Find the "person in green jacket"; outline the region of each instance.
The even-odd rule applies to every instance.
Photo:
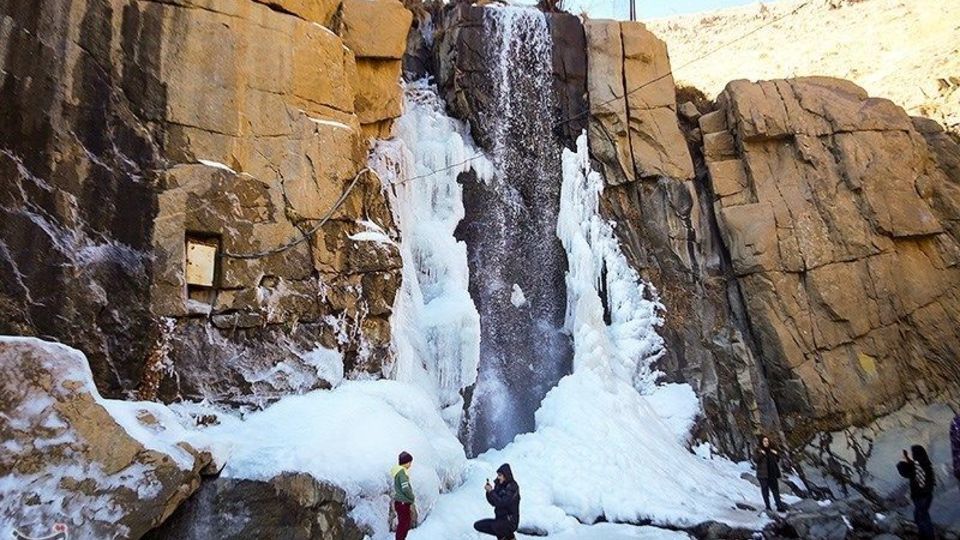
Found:
[[[412,523],[412,505],[416,502],[410,482],[408,471],[412,467],[413,459],[412,455],[404,451],[399,454],[398,465],[392,468],[391,473],[394,480],[393,502],[398,521],[396,532],[396,540],[405,540]]]

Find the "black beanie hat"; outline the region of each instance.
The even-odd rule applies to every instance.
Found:
[[[503,464],[497,469],[497,473],[501,474],[505,477],[508,482],[514,480],[511,468],[509,464]]]
[[[413,461],[412,455],[405,451],[404,451],[399,454],[398,463],[402,465],[409,463]]]

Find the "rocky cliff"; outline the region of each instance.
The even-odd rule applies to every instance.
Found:
[[[663,305],[665,350],[657,364],[662,380],[692,384],[704,412],[692,436],[734,457],[746,457],[761,430],[801,450],[807,487],[841,492],[849,487],[878,502],[900,501],[895,482],[884,473],[890,450],[908,435],[943,449],[937,428],[960,401],[960,144],[931,120],[910,117],[901,107],[840,79],[813,77],[728,84],[714,101],[675,84],[665,43],[640,23],[588,20],[551,12],[511,40],[546,39],[515,62],[538,76],[519,77],[489,50],[490,31],[516,21],[486,21],[487,9],[461,3],[418,9],[416,20],[398,0],[42,0],[0,0],[0,333],[43,337],[75,346],[89,356],[93,376],[12,345],[0,352],[15,372],[2,381],[14,397],[0,401],[1,427],[25,459],[0,464],[20,475],[43,475],[32,434],[76,439],[55,448],[55,465],[72,451],[121,479],[133,470],[159,479],[143,513],[131,493],[78,482],[65,487],[93,499],[117,499],[128,536],[138,536],[173,515],[157,536],[206,537],[213,528],[239,538],[284,526],[301,537],[359,536],[340,491],[296,474],[258,481],[217,479],[175,512],[210,467],[209,456],[178,440],[163,453],[119,432],[88,379],[109,396],[259,406],[281,396],[334,385],[344,376],[381,377],[391,365],[391,315],[402,267],[393,217],[378,177],[366,168],[369,140],[388,137],[402,107],[401,79],[434,75],[450,114],[467,122],[518,203],[506,206],[468,173],[462,177],[466,214],[457,233],[471,256],[470,289],[489,345],[492,316],[509,312],[506,327],[531,329],[519,345],[507,343],[503,351],[556,352],[551,382],[530,391],[541,369],[506,361],[533,374],[513,377],[511,391],[526,392],[529,424],[541,397],[569,367],[568,337],[559,332],[565,308],[564,253],[555,237],[560,151],[586,130],[593,164],[606,178],[599,209],[612,221],[626,256]],[[536,110],[499,115],[505,84],[538,99]],[[124,408],[132,429],[166,432],[149,403]],[[219,504],[261,517],[236,529],[208,511]],[[508,243],[514,253],[487,275],[477,271],[492,250]],[[52,396],[47,408],[26,412],[20,405],[32,393]],[[91,429],[91,417],[120,441],[113,453]],[[548,314],[519,311],[529,298],[550,306]]]
[[[958,315],[957,222],[960,194],[956,165],[958,144],[933,121],[911,117],[889,100],[872,98],[851,82],[825,78],[730,83],[714,103],[688,91],[679,92],[686,101],[677,107],[664,44],[638,24],[590,21],[586,24],[591,112],[591,148],[608,173],[603,210],[619,224],[617,231],[631,259],[658,288],[666,308],[667,357],[660,364],[668,379],[691,382],[699,392],[705,413],[701,434],[730,453],[746,452],[756,431],[781,432],[792,446],[805,444],[816,434],[864,425],[904,407],[941,402],[956,403],[960,348],[955,322]],[[869,483],[862,465],[833,471],[849,484]],[[825,465],[837,438],[819,439],[818,464]],[[662,121],[638,115],[646,107],[672,113]],[[641,55],[630,50],[628,35],[646,44]],[[630,70],[644,74],[628,84]]]
[[[387,133],[401,105],[400,66],[411,15],[398,1],[157,1],[42,1],[0,3],[2,94],[0,162],[3,171],[0,270],[0,303],[4,311],[0,332],[52,337],[87,352],[98,384],[107,394],[202,398],[245,403],[324,385],[313,358],[327,349],[339,349],[348,371],[378,373],[389,354],[389,313],[399,281],[399,254],[389,242],[354,241],[353,234],[373,229],[390,235],[394,226],[377,178],[365,170],[367,138]],[[193,263],[209,274],[204,281],[187,277]],[[213,254],[198,262],[190,260],[197,245]]]

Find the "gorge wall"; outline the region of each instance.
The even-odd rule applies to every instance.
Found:
[[[601,209],[613,221],[628,258],[657,288],[665,309],[666,356],[659,362],[664,380],[690,382],[698,391],[705,413],[697,434],[729,454],[746,456],[760,430],[780,434],[793,446],[805,444],[815,434],[868,423],[913,402],[956,401],[958,337],[951,321],[956,319],[957,144],[933,123],[911,118],[893,102],[869,97],[853,84],[823,77],[759,83],[733,82],[714,103],[683,90],[680,106],[665,44],[641,24],[579,19],[552,13],[546,15],[553,42],[555,133],[569,148],[574,133],[588,129],[592,156],[608,181]],[[496,59],[486,57],[482,8],[456,5],[429,15],[438,40],[430,46],[412,34],[406,60],[409,77],[418,78],[433,68],[452,114],[469,122],[479,143],[493,152],[488,115],[495,99],[485,74],[495,70]],[[905,271],[911,279],[891,279]]]
[[[890,101],[870,97],[859,87],[838,79],[811,78],[755,83],[735,80],[711,103],[689,91],[676,92],[686,101],[678,106],[665,45],[638,24],[587,21],[591,149],[607,174],[603,209],[614,221],[628,256],[659,289],[666,311],[663,332],[669,346],[661,367],[667,379],[691,382],[698,391],[705,413],[701,434],[725,451],[744,456],[758,431],[782,433],[791,446],[803,445],[816,434],[862,426],[912,403],[952,403],[956,408],[958,372],[957,293],[957,221],[960,184],[956,168],[958,144],[933,121],[911,117]],[[864,444],[860,455],[834,458],[832,472],[855,485],[869,477],[863,465],[871,450]],[[857,435],[839,433],[818,440],[816,463],[826,466],[836,448],[858,447]]]
[[[562,13],[537,14],[533,22],[489,21],[490,8],[461,4],[406,9],[398,0],[250,1],[208,0],[0,0],[0,333],[43,337],[79,348],[90,359],[93,381],[106,396],[169,401],[208,399],[221,405],[260,406],[282,396],[335,385],[342,377],[379,378],[391,375],[393,303],[402,279],[397,227],[380,179],[366,167],[370,140],[388,138],[403,105],[401,73],[410,81],[433,75],[450,115],[463,121],[502,175],[489,181],[465,170],[459,176],[466,215],[455,233],[467,245],[471,297],[480,315],[480,363],[505,351],[526,361],[503,362],[522,413],[509,434],[481,433],[476,450],[493,447],[530,428],[538,401],[571,366],[563,324],[566,261],[555,232],[560,173],[547,167],[586,130],[593,165],[607,180],[600,203],[634,269],[653,284],[664,311],[661,381],[691,383],[705,412],[692,435],[733,457],[746,457],[761,430],[805,451],[807,462],[879,500],[887,494],[868,487],[867,462],[878,434],[913,414],[939,421],[960,405],[960,144],[937,125],[839,79],[809,77],[758,82],[733,81],[712,102],[675,85],[665,44],[640,23],[586,20]],[[211,482],[167,526],[187,538],[222,525],[198,518],[204,505],[233,503],[247,491],[254,503],[282,494],[265,512],[278,519],[292,499],[307,497],[313,506],[294,528],[318,536],[336,529],[359,534],[344,516],[343,494],[297,477],[268,482]],[[519,30],[517,56],[536,86],[515,87],[508,59],[491,54],[489,39]],[[471,410],[477,390],[450,383],[443,407]],[[510,92],[542,97],[536,108],[498,117]],[[185,493],[165,498],[162,512],[137,526],[138,534],[168,517]],[[206,456],[195,456],[184,491],[196,490]],[[316,528],[311,518],[319,511],[334,525]],[[524,298],[547,308],[523,311]]]
[[[0,4],[3,95],[0,165],[3,170],[0,246],[0,333],[51,337],[87,352],[98,384],[106,394],[251,402],[325,385],[321,359],[331,351],[340,351],[347,371],[379,373],[390,352],[389,313],[399,281],[400,256],[389,243],[351,240],[353,234],[375,228],[389,234],[394,226],[377,178],[365,170],[368,138],[385,135],[401,108],[400,61],[412,15],[397,1],[290,2],[56,0],[37,2],[10,0]],[[210,282],[187,283],[187,252],[190,241],[217,250],[207,263]],[[353,188],[331,216],[326,215],[348,188]]]

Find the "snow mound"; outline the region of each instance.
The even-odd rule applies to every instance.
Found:
[[[87,360],[81,352],[63,345],[33,338],[0,337],[0,432],[4,435],[0,460],[0,537],[10,538],[15,528],[28,535],[46,535],[54,522],[63,523],[76,538],[139,537],[158,523],[197,487],[201,470],[210,462],[205,436],[183,428],[171,410],[157,403],[108,400],[101,397],[95,386]]]
[[[330,482],[344,489],[353,508],[351,514],[356,521],[379,534],[385,534],[392,485],[389,470],[396,462],[397,456],[403,449],[413,454],[414,462],[411,477],[419,508],[426,514],[435,505],[441,491],[447,491],[461,483],[466,463],[464,451],[439,414],[434,401],[418,387],[397,381],[345,381],[332,391],[321,390],[282,399],[264,410],[249,414],[244,419],[220,415],[221,424],[205,429],[204,434],[226,445],[227,463],[222,474],[229,478],[267,480],[284,472],[307,472],[320,481]]]

